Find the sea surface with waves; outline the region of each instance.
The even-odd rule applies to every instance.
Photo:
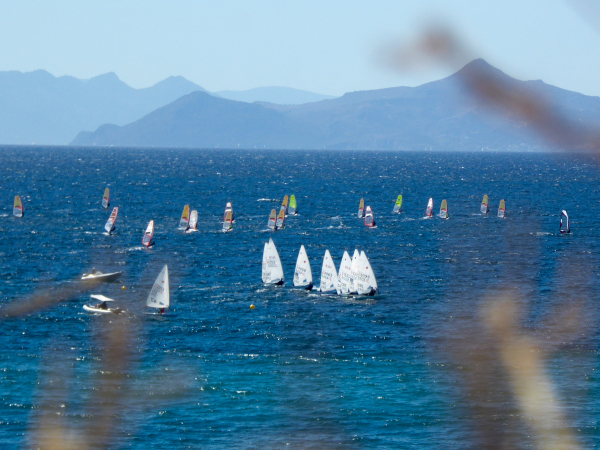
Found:
[[[508,289],[523,301],[519,333],[547,342],[554,341],[546,326],[561,309],[577,302],[583,310],[569,339],[544,349],[542,361],[564,419],[559,425],[585,448],[598,448],[600,285],[600,167],[584,156],[537,154],[338,151],[190,150],[0,147],[0,314],[7,306],[76,285],[78,279],[94,267],[104,272],[123,271],[122,278],[28,315],[0,322],[0,448],[38,448],[61,432],[84,440],[103,423],[106,442],[96,436],[91,443],[117,449],[178,448],[228,449],[269,448],[429,449],[476,448],[495,429],[502,430],[497,439],[524,448],[534,446],[535,438],[512,390],[499,385],[500,396],[480,399],[461,361],[471,339],[464,324],[479,320],[481,308]],[[294,289],[291,282],[300,245],[305,245],[317,287],[325,249],[329,249],[338,268],[344,251],[365,250],[376,276],[381,293],[373,299],[351,299]],[[164,263],[170,268],[171,311],[166,317],[144,316],[146,296]],[[263,246],[272,237],[280,254],[287,284],[281,288],[260,283]],[[126,318],[89,315],[82,308],[92,292],[109,296],[130,313]],[[269,214],[291,193],[297,198],[299,215],[288,217],[285,230],[270,232],[266,227]],[[176,229],[185,203],[199,212],[198,232],[185,234]],[[103,229],[111,210],[100,207],[105,186],[111,189],[111,205],[120,207],[115,232],[108,236]],[[448,199],[450,220],[423,217],[428,198],[433,197],[436,214],[442,199]],[[361,197],[374,211],[377,227],[369,230],[356,215]],[[232,233],[221,233],[225,203],[232,202],[236,220]],[[140,241],[149,220],[155,220],[155,247],[146,250]],[[559,234],[560,212],[565,208],[571,218],[571,235]],[[18,193],[24,201],[24,218],[12,217],[13,197]],[[106,333],[116,321],[129,321],[118,340]],[[113,367],[107,362],[115,347],[128,355]],[[490,195],[490,214],[480,214],[482,195]],[[402,214],[391,214],[397,195],[404,197]],[[497,218],[499,200],[506,199],[507,219]],[[481,419],[487,408],[496,411],[488,426]]]

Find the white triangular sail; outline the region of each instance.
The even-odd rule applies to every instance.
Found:
[[[293,285],[297,287],[304,287],[308,290],[312,289],[313,283],[312,271],[308,257],[304,245],[302,245],[299,252],[295,269],[293,281]]]
[[[427,208],[425,213],[426,217],[432,217],[433,215],[433,200],[431,197],[428,202]]]
[[[355,283],[358,295],[373,295],[377,292],[378,288],[374,273],[367,257],[364,251],[361,251],[358,264],[357,276]]]
[[[114,207],[112,212],[108,220],[105,225],[105,230],[110,234],[115,228],[114,224],[115,224],[118,214],[118,207]]]
[[[342,260],[340,264],[340,268],[338,274],[338,281],[336,286],[336,290],[339,295],[347,295],[352,291],[353,287],[353,282],[351,276],[352,259],[350,257],[347,251],[344,251]]]
[[[189,229],[194,230],[198,229],[197,228],[198,218],[198,211],[196,210],[192,210],[190,214],[189,227]]]
[[[267,266],[266,270],[263,270],[263,282],[267,284],[284,284],[284,276],[280,258],[278,252],[274,243],[272,239],[270,239],[268,244],[265,248],[266,256],[266,262]]]
[[[321,273],[320,290],[322,292],[327,292],[336,291],[337,284],[338,280],[337,271],[332,258],[329,251],[327,249],[323,260],[323,264]]]
[[[352,259],[351,268],[351,272],[352,286],[350,289],[349,294],[353,294],[357,293],[357,281],[359,273],[359,263],[360,255],[359,250],[355,249]]]
[[[147,247],[149,247],[152,243],[154,231],[154,222],[155,221],[151,220],[148,225],[145,232],[142,240],[142,244]]]
[[[159,309],[168,308],[170,304],[169,279],[168,268],[166,264],[162,269],[155,281],[146,301],[146,306]]]
[[[560,227],[559,228],[561,233],[566,234],[570,233],[570,228],[569,217],[566,211],[562,210],[560,223]],[[562,228],[564,224],[565,228]],[[564,222],[563,224],[563,220],[564,218]]]

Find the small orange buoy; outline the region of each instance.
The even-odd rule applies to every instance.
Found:
[[[250,307],[251,310],[254,310],[255,309],[255,305],[253,304],[251,304]]]
[[[122,286],[122,290],[126,290],[127,289],[126,286]]]

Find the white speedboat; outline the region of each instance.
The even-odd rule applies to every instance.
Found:
[[[102,314],[118,314],[126,312],[119,308],[109,308],[107,302],[112,302],[115,300],[101,295],[93,294],[91,298],[100,301],[94,305],[84,305],[83,308],[86,312]]]
[[[103,273],[95,269],[91,269],[93,270],[88,274],[84,274],[81,278],[82,281],[91,281],[108,282],[115,281],[121,277],[122,272],[107,273]]]

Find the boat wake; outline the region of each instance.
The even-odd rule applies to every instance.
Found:
[[[256,201],[260,202],[269,202],[278,201],[275,199],[261,198]]]

